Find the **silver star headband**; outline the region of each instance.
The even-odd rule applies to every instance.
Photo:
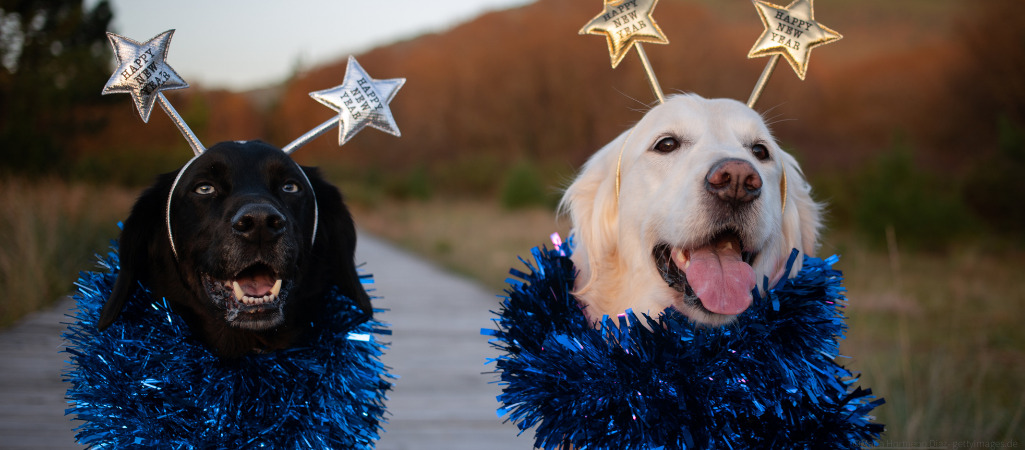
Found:
[[[147,123],[154,105],[158,103],[180,130],[194,152],[194,156],[179,171],[171,187],[165,210],[165,222],[171,246],[176,259],[178,255],[171,226],[171,197],[181,177],[189,167],[206,149],[161,91],[187,88],[188,84],[174,71],[166,61],[169,46],[174,30],[168,30],[143,43],[112,33],[107,33],[117,59],[117,68],[102,90],[102,94],[129,93],[141,118]],[[282,148],[284,153],[289,154],[339,125],[339,146],[344,144],[368,125],[396,136],[400,133],[388,105],[405,82],[403,78],[380,80],[371,78],[351,55],[342,84],[334,88],[310,93],[313,98],[339,113]],[[320,212],[314,195],[314,223],[311,244],[315,241]],[[312,185],[300,166],[307,188],[313,193]]]
[[[353,56],[349,56],[345,78],[341,85],[326,90],[311,92],[309,96],[339,113],[337,117],[326,122],[284,148],[285,152],[288,153],[312,139],[318,131],[324,132],[332,128],[335,123],[339,123],[339,145],[343,145],[350,139],[368,125],[395,136],[401,136],[392,114],[387,106],[404,83],[405,79],[376,80],[370,77]]]
[[[168,49],[174,30],[168,30],[144,43],[138,42],[113,33],[106,33],[113,48],[117,62],[117,67],[103,89],[101,94],[126,93],[131,95],[136,108],[143,121],[147,123],[155,102],[159,101],[160,105],[183,134],[196,155],[202,153],[206,149],[163,94],[162,90],[183,89],[189,86],[166,62]]]

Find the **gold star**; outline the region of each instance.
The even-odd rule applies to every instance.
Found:
[[[634,44],[644,42],[663,44],[668,44],[668,40],[652,17],[653,9],[659,0],[604,0],[604,11],[599,14],[580,30],[579,34],[605,35],[608,43],[612,67],[616,68]]]
[[[310,96],[339,113],[339,145],[342,145],[368,125],[396,136],[401,135],[388,105],[405,82],[404,78],[378,80],[371,78],[353,56],[349,56],[345,77],[341,85],[330,89],[310,93]]]
[[[749,52],[749,58],[778,54],[786,58],[801,80],[804,80],[812,48],[841,39],[842,35],[814,21],[813,0],[795,0],[785,8],[759,0],[753,1],[766,29]]]
[[[118,66],[102,90],[102,94],[121,93],[129,93],[132,97],[135,105],[144,122],[148,122],[149,117],[159,93],[164,90],[181,89],[189,86],[166,62],[168,47],[174,30],[168,30],[144,43],[138,42],[113,33],[107,33],[117,59]]]

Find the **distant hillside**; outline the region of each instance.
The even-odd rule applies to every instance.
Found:
[[[427,35],[357,55],[364,68],[375,78],[405,77],[408,81],[390,106],[404,136],[397,138],[369,128],[339,150],[334,136],[319,139],[296,155],[303,162],[345,167],[361,173],[425,171],[439,185],[454,174],[476,174],[493,183],[511,163],[526,159],[567,176],[591,153],[635,122],[654,100],[633,50],[616,70],[610,68],[606,44],[600,36],[577,36],[579,28],[601,10],[600,1],[541,0],[518,9],[489,13],[443,33]],[[951,0],[884,0],[834,1],[816,1],[816,19],[845,35],[843,40],[814,49],[806,82],[800,81],[786,63],[780,64],[759,104],[782,144],[795,152],[810,172],[844,170],[890,148],[894,136],[902,136],[925,166],[967,170],[974,160],[995,146],[1000,116],[1019,126],[1025,122],[1025,12],[1016,1],[959,2]],[[748,60],[745,55],[763,29],[756,12],[748,1],[661,0],[654,14],[671,44],[645,46],[665,91],[746,100],[767,59]],[[279,88],[250,94],[193,90],[170,93],[171,99],[205,141],[259,137],[282,146],[332,115],[306,93],[340,84],[346,64],[342,59],[299,74]],[[83,116],[104,131],[82,137],[79,153],[138,152],[139,147],[185,148],[172,125],[159,113],[144,127],[126,102],[112,112],[87,112]],[[170,166],[183,159],[178,155],[156,165]]]
[[[610,69],[606,45],[600,36],[577,36],[577,30],[600,10],[600,1],[544,0],[521,8],[488,14],[446,32],[380,48],[359,57],[362,65],[376,78],[406,77],[407,83],[391,106],[403,133],[401,140],[369,130],[339,151],[330,138],[316,142],[310,155],[326,152],[351,164],[403,168],[413,165],[441,166],[487,154],[504,162],[522,157],[574,166],[637,119],[653,99],[636,56],[631,53],[616,70]],[[758,106],[770,118],[778,138],[812,169],[839,168],[864,161],[870,154],[886,149],[898,133],[920,148],[929,164],[962,163],[981,142],[992,142],[998,110],[973,111],[989,102],[957,95],[970,85],[983,92],[975,77],[1014,78],[1019,85],[1022,72],[979,66],[979,60],[994,56],[1021,62],[1025,48],[1021,38],[1022,12],[1010,2],[991,1],[976,12],[967,10],[967,3],[941,0],[866,0],[855,2],[818,1],[816,15],[821,22],[845,35],[842,41],[814,49],[807,80],[802,83],[785,63],[780,64]],[[703,2],[661,0],[654,14],[671,44],[645,46],[665,90],[745,100],[767,59],[748,60],[745,55],[763,28],[749,2]],[[344,60],[303,73],[289,84],[272,121],[276,136],[297,136],[329,113],[304,93],[339,83],[344,72]],[[987,54],[971,53],[971,34],[980,31],[1009,33],[1018,39],[993,40]],[[983,28],[988,15],[1001,15],[1002,31]],[[1006,93],[1019,101],[1024,98],[1020,90]],[[1020,110],[1021,104],[1004,105]]]

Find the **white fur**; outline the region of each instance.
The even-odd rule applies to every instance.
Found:
[[[654,245],[661,241],[678,246],[699,245],[716,227],[710,216],[704,178],[713,164],[724,158],[738,158],[752,163],[763,181],[761,195],[750,205],[751,211],[742,228],[745,249],[760,252],[752,265],[760,289],[764,276],[773,282],[782,276],[782,269],[792,249],[811,254],[816,250],[820,220],[820,206],[811,199],[810,188],[794,158],[780,149],[760,115],[740,102],[727,99],[705,99],[695,95],[676,95],[650,110],[639,122],[593,155],[566,191],[559,207],[571,217],[576,245],[572,259],[579,271],[575,289],[591,322],[629,310],[655,316],[671,305],[696,321],[714,325],[730,321],[734,317],[708,313],[679,302],[682,296],[663,281],[651,256]],[[665,136],[674,136],[684,144],[673,153],[661,154],[650,150]],[[754,143],[761,143],[769,149],[770,159],[760,162],[749,150]],[[781,212],[781,170],[787,173],[786,210]],[[621,154],[621,184],[618,200],[616,190],[616,171]],[[800,257],[793,273],[800,269]]]

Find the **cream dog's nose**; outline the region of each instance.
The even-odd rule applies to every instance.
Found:
[[[749,162],[740,159],[728,158],[719,161],[710,169],[705,178],[705,185],[706,191],[715,196],[724,202],[736,205],[740,204],[749,203],[760,196],[762,181],[757,171]]]

